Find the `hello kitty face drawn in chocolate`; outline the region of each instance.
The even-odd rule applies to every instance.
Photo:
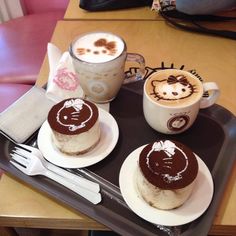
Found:
[[[70,48],[72,57],[77,59],[80,61],[90,63],[102,63],[109,62],[115,59],[121,55],[125,52],[126,52],[126,45],[122,38],[109,32],[92,32],[85,34],[78,37],[73,43]]]
[[[57,84],[57,86],[63,89],[72,91],[76,90],[79,85],[79,80],[76,74],[70,71],[66,68],[62,68],[58,70],[54,78],[53,77],[53,82]]]
[[[77,53],[80,55],[88,54],[91,53],[95,55],[104,54],[111,55],[111,56],[115,55],[117,50],[116,46],[116,42],[114,41],[108,41],[108,40],[104,38],[101,38],[97,40],[93,43],[93,49],[88,47],[89,48],[77,48]]]
[[[173,76],[175,75],[170,75],[167,79],[159,80],[153,80],[151,83],[153,88],[153,92],[149,95],[153,95],[157,100],[157,101],[162,100],[168,101],[172,101],[184,99],[189,97],[194,93],[196,92],[196,88],[195,85],[191,84],[188,80],[184,75],[179,75]]]
[[[86,123],[91,119],[93,113],[92,112],[92,108],[86,103],[82,100],[78,98],[76,99],[72,99],[65,101],[64,105],[58,111],[56,117],[57,122],[61,125],[65,127],[68,127],[68,130],[73,131],[75,131],[84,127],[85,127]],[[83,117],[81,114],[81,110],[83,109],[87,110],[85,111],[87,112],[83,112]]]
[[[161,176],[165,182],[170,183],[182,179],[182,175],[186,170],[188,166],[188,159],[186,155],[183,151],[172,142],[170,140],[166,140],[166,141],[155,142],[152,146],[152,148],[149,152],[146,157],[146,163],[150,171],[154,174],[158,176]],[[152,153],[155,152],[159,152],[158,158],[155,154],[154,158],[153,159]],[[176,168],[176,164],[173,163],[175,162],[181,162],[181,164],[177,165],[178,167]]]

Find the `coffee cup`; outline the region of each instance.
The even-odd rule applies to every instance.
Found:
[[[215,82],[202,82],[194,75],[186,71],[175,69],[166,69],[154,73],[145,81],[143,89],[143,108],[144,116],[148,124],[154,129],[159,132],[167,134],[175,134],[180,133],[188,129],[194,122],[200,109],[209,107],[215,103],[220,93],[218,86]],[[203,96],[204,92],[208,92],[208,96]]]
[[[69,50],[75,70],[78,76],[82,88],[87,98],[97,103],[105,103],[114,99],[119,91],[124,81],[139,80],[143,78],[145,69],[145,61],[142,55],[134,53],[127,53],[127,49],[125,41],[120,37],[109,32],[90,32],[76,38],[71,44]],[[125,61],[132,61],[137,62],[140,66],[140,68],[132,78],[125,78]]]

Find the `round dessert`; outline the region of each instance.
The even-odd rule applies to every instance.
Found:
[[[62,152],[71,155],[76,155],[84,153],[91,149],[99,142],[100,134],[99,115],[97,106],[91,102],[83,99],[77,98],[71,98],[62,101],[53,106],[49,112],[48,117],[48,122],[51,128],[53,133],[52,138],[53,142],[58,149]]]
[[[160,140],[145,146],[141,152],[139,158],[139,166],[137,176],[137,187],[143,198],[149,205],[159,209],[163,209],[167,210],[176,208],[182,205],[189,197],[193,189],[195,180],[198,173],[198,162],[193,152],[186,146],[176,141],[164,140]]]

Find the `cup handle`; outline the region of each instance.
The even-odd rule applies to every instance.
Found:
[[[220,91],[216,83],[212,82],[205,82],[207,83],[203,83],[203,86],[204,92],[209,92],[209,96],[207,97],[202,97],[200,103],[200,108],[203,109],[201,108],[206,108],[211,106],[215,103],[218,98],[220,94]]]
[[[145,74],[145,60],[143,56],[139,54],[133,53],[127,53],[126,61],[129,61],[138,63],[140,67],[139,68],[135,73],[133,73],[125,74],[125,78],[123,84],[126,84],[138,81],[143,79]]]

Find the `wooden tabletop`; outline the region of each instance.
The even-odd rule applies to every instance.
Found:
[[[142,54],[146,60],[146,65],[153,68],[159,67],[163,61],[167,67],[173,63],[178,68],[185,64],[185,69],[195,69],[202,78],[206,81],[213,81],[217,82],[221,90],[221,95],[217,103],[236,114],[236,105],[233,98],[236,90],[235,74],[236,70],[236,59],[235,55],[236,47],[236,41],[220,38],[180,31],[169,26],[162,21],[91,21],[89,23],[85,21],[60,21],[57,25],[51,41],[63,51],[67,50],[71,41],[78,35],[89,31],[100,30],[110,31],[119,35],[126,41],[129,52],[136,52]],[[0,224],[6,226],[15,226],[42,227],[76,229],[105,229],[104,226],[85,216],[65,206],[63,206],[58,202],[43,195],[34,190],[30,187],[4,174],[0,183],[0,192],[1,196],[8,196],[0,201]],[[225,192],[210,232],[211,235],[236,235],[236,205],[235,201],[236,195],[236,187],[235,183],[236,173],[236,166],[234,166],[225,190]],[[37,84],[42,85],[46,83],[48,76],[48,62],[46,57],[38,78]]]
[[[84,10],[79,7],[79,0],[70,0],[65,14],[64,16],[64,20],[106,20],[110,21],[121,20],[139,20],[146,21],[160,20],[164,21],[163,17],[153,10],[149,6],[134,8],[118,10],[108,11],[103,11],[93,12]],[[222,22],[215,23],[209,22],[201,22],[200,24],[204,26],[213,29],[232,30],[236,31],[236,21],[227,22]],[[226,11],[218,12],[216,15],[232,17],[236,17],[236,9]]]
[[[147,7],[142,7],[136,8],[117,10],[113,11],[91,12],[84,10],[79,7],[79,1],[77,0],[70,0],[64,18],[66,20],[102,20],[100,19],[107,20],[128,20],[126,19],[133,20],[157,20],[162,19],[156,12],[152,11],[150,7],[146,6]]]

